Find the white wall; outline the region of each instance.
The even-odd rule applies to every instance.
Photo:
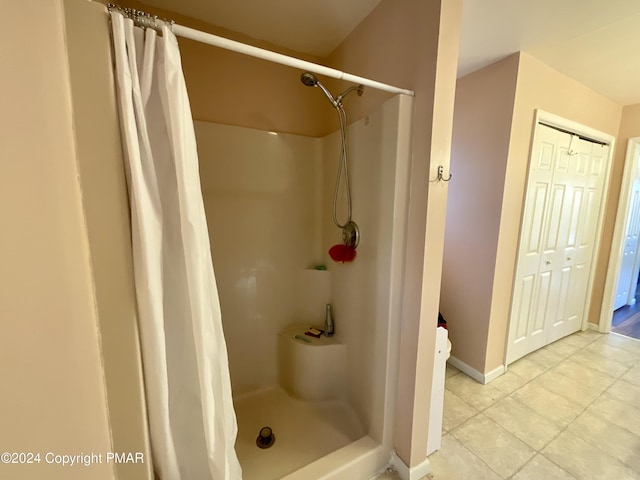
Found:
[[[320,227],[320,189],[322,174],[320,166],[320,140],[289,134],[272,135],[268,132],[233,126],[196,122],[196,132],[200,161],[201,181],[211,240],[213,261],[221,302],[224,329],[227,342],[233,391],[236,395],[275,385],[277,381],[277,334],[285,326],[297,322],[322,325],[324,309],[328,294],[328,273],[307,270],[322,261]]]
[[[404,238],[404,231],[394,231],[394,198],[400,97],[394,97],[383,105],[381,109],[350,126],[348,131],[353,211],[352,219],[360,228],[361,238],[355,262],[344,264],[333,262],[327,253],[331,246],[341,242],[341,231],[332,223],[332,204],[340,147],[340,136],[338,131],[326,137],[323,145],[324,191],[322,207],[323,233],[323,253],[331,274],[331,301],[333,306],[336,334],[347,346],[348,399],[364,425],[368,426],[370,435],[382,442],[382,429],[389,320],[392,234]],[[343,223],[346,218],[346,206],[338,203],[338,220]],[[359,102],[355,97],[346,102]]]
[[[402,263],[406,220],[408,151],[405,147],[405,170],[399,183],[405,186],[396,192],[396,160],[399,148],[400,96],[385,102],[380,110],[349,126],[350,165],[353,199],[353,218],[360,226],[362,237],[356,260],[350,264],[335,264],[327,254],[330,247],[341,241],[341,231],[332,224],[332,203],[340,143],[339,131],[321,139],[269,133],[240,127],[196,122],[202,187],[211,238],[214,266],[220,295],[234,394],[238,395],[275,385],[277,381],[277,333],[290,323],[306,323],[323,327],[325,303],[333,303],[336,334],[347,346],[348,399],[373,438],[383,442],[384,401],[395,396],[394,388],[385,393],[389,343],[399,343],[399,337],[389,333],[391,326],[398,330],[401,291],[392,300],[390,290],[392,270],[399,279],[398,265]],[[308,268],[321,263],[328,267],[328,272],[317,272]],[[394,326],[389,323],[390,312],[395,309]],[[408,146],[408,125],[406,121],[404,140]],[[405,99],[406,118],[411,109]],[[393,210],[397,203],[402,213]],[[341,209],[338,218],[345,219]],[[357,103],[356,96],[348,100]]]

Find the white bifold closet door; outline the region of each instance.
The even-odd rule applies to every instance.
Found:
[[[608,147],[538,124],[532,151],[514,285],[507,352],[507,364],[580,329],[583,321],[588,285],[594,257],[594,249],[608,159]]]

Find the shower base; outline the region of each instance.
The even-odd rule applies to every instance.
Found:
[[[346,402],[338,401],[314,402],[302,401],[292,397],[280,387],[275,387],[244,395],[234,399],[239,431],[236,444],[236,449],[243,471],[243,480],[276,480],[364,436],[366,432],[354,412]],[[274,445],[267,449],[261,449],[256,446],[256,439],[262,426],[271,426],[276,439]]]

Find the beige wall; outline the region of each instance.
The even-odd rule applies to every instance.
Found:
[[[474,349],[474,356],[469,356],[465,352],[458,353],[468,359],[468,364],[482,373],[488,373],[503,364],[512,288],[528,164],[530,146],[534,125],[535,110],[540,109],[613,135],[617,135],[622,111],[622,107],[564,75],[554,70],[526,53],[519,53],[506,60],[510,62],[517,60],[518,64],[515,96],[504,178],[493,186],[502,192],[498,225],[494,215],[488,224],[493,232],[499,224],[493,280],[491,287],[490,313],[488,318],[484,317],[474,320],[477,324],[471,332],[467,329],[459,331],[453,326],[456,336],[466,348],[471,342],[485,343],[480,339],[472,337],[472,332],[487,332],[486,351],[484,359],[479,348]],[[463,276],[462,264],[445,273],[445,278]],[[466,216],[455,216],[451,214],[452,223],[462,223],[470,219]],[[474,146],[461,144],[456,146],[454,151],[465,150]],[[593,301],[591,312],[599,312],[599,302]],[[617,198],[617,192],[613,187],[609,192],[609,198]],[[512,82],[514,73],[505,70],[504,74]],[[603,236],[611,236],[611,226],[605,231]],[[459,320],[452,315],[448,320],[453,324]],[[456,134],[456,142],[464,142],[463,138]],[[490,266],[481,261],[485,268],[492,270]],[[501,151],[502,163],[506,159]],[[496,69],[495,65],[484,69]],[[457,255],[451,248],[451,256]],[[485,277],[489,278],[491,274],[486,272]],[[484,75],[476,71],[475,76]],[[478,101],[470,98],[466,102]],[[457,111],[464,107],[456,106]],[[598,289],[596,284],[594,298]]]
[[[440,309],[448,323],[449,335],[452,342],[452,355],[469,365],[484,366],[486,356],[493,280],[494,276],[502,197],[513,114],[518,68],[518,56],[511,56],[503,60],[459,79],[457,84],[451,162],[451,170],[454,176],[449,191]]]
[[[527,54],[521,52],[511,137],[505,185],[502,214],[492,301],[491,317],[485,371],[490,371],[503,363],[510,302],[522,208],[535,109],[541,109],[615,136],[618,132],[622,109],[619,105],[572,79],[560,73]],[[592,302],[591,309],[599,312],[600,306]],[[610,189],[609,196],[617,194]]]
[[[640,136],[640,103],[623,107],[618,135],[617,135],[613,166],[611,172],[609,191],[603,227],[603,234],[601,240],[592,300],[592,306],[589,317],[589,322],[595,325],[599,324],[602,303],[604,295],[604,287],[613,236],[623,172],[627,149],[628,139]]]
[[[112,450],[91,269],[73,134],[68,66],[64,41],[62,1],[42,0],[28,2],[5,2],[3,12],[7,19],[0,33],[0,54],[3,66],[0,88],[2,111],[0,123],[0,217],[3,223],[0,245],[2,272],[0,279],[0,370],[2,378],[2,393],[0,397],[0,450],[12,452],[40,452],[43,457],[39,465],[0,465],[0,477],[16,479],[114,479],[113,466],[106,464],[72,468],[46,464],[45,453],[103,453]]]
[[[306,87],[301,83],[299,70],[187,40],[181,38],[180,45],[184,72],[191,102],[194,119],[271,131],[290,133],[315,137],[321,136],[336,128],[337,117],[332,106],[319,90]]]
[[[616,164],[623,162],[626,154],[626,145],[629,139],[635,137],[640,136],[640,104],[635,104],[633,105],[625,106],[622,111],[622,116],[620,124],[620,128],[618,138],[618,144],[624,146],[616,151]],[[615,185],[612,180],[612,186]]]
[[[428,184],[426,178],[434,178],[438,163],[448,168],[461,10],[460,1],[383,0],[378,6],[329,57],[329,64],[337,68],[416,91],[413,121],[411,188],[405,282],[405,292],[396,422],[396,448],[403,461],[411,467],[425,460],[435,340],[435,327],[438,310],[447,187],[446,183]],[[385,95],[369,92],[362,111],[353,115],[365,114],[384,100]]]
[[[299,81],[302,71],[185,39],[179,38],[184,73],[190,99],[192,114],[195,120],[318,137],[335,130],[337,120],[333,108],[319,90],[306,87]],[[153,7],[135,0],[121,0],[118,4],[135,8],[173,20],[183,25],[263,48],[317,63],[326,63],[323,59],[287,49],[181,15]]]
[[[80,185],[86,220],[102,344],[109,411],[114,449],[121,452],[143,452],[147,461],[143,463],[117,465],[119,480],[140,480],[153,478],[151,464],[137,326],[137,319],[133,275],[129,210],[112,71],[111,46],[106,9],[102,5],[84,0],[64,0],[67,44],[70,68],[73,112]]]

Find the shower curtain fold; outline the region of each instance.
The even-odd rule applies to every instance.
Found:
[[[237,432],[237,424],[233,407],[226,347],[200,184],[195,136],[177,40],[169,28],[163,27],[161,37],[152,29],[141,30],[118,12],[111,11],[115,59],[116,80],[131,211],[135,279],[145,384],[154,467],[161,480],[238,480],[243,478],[234,448]]]

